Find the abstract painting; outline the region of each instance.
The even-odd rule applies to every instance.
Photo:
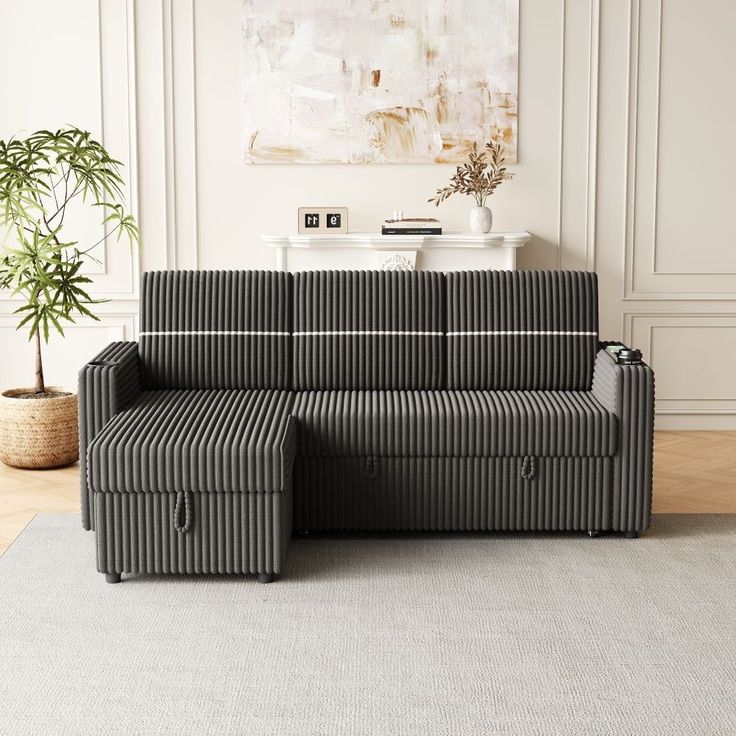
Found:
[[[252,163],[458,163],[468,142],[484,142],[493,136],[503,140],[510,162],[517,160],[518,0],[243,0],[242,55],[244,84],[245,159]]]

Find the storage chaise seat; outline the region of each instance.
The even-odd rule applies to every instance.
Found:
[[[101,545],[97,555],[103,567],[112,571],[262,573],[281,570],[291,530],[291,478],[296,442],[295,420],[290,414],[291,393],[284,391],[252,390],[167,390],[142,392],[132,406],[116,414],[91,443],[88,450],[90,488],[96,495],[95,524]]]
[[[282,571],[293,520],[293,467],[297,430],[291,413],[290,360],[291,281],[287,274],[272,272],[156,272],[143,274],[140,343],[114,343],[80,372],[80,441],[82,449],[82,505],[84,526],[96,529],[98,569],[114,583],[126,572],[171,573],[257,573],[263,581]]]

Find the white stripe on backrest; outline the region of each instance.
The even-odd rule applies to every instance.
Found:
[[[426,336],[442,336],[446,333],[435,331],[412,331],[390,330],[335,330],[331,331],[305,331],[292,333],[294,337],[311,336],[328,336],[351,335],[375,335]]]
[[[285,331],[249,331],[227,330],[220,331],[198,330],[174,330],[170,331],[141,331],[138,336],[164,336],[203,335],[249,335],[282,336],[292,335],[296,337],[311,336],[366,335],[433,336],[475,336],[498,335],[555,335],[594,336],[599,333],[592,331],[517,330],[479,331],[460,331],[454,332],[422,331],[382,330],[360,330],[306,331],[290,333]]]
[[[226,330],[222,331],[194,330],[173,330],[171,331],[143,331],[139,332],[139,336],[168,336],[197,335],[253,335],[276,336],[287,336],[291,333],[284,331],[248,331]]]
[[[545,330],[498,330],[496,331],[469,331],[447,332],[446,336],[474,336],[497,335],[560,335],[583,336],[594,336],[598,334],[596,331],[567,331]]]

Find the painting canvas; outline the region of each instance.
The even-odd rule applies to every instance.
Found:
[[[244,88],[245,160],[263,163],[405,163],[458,162],[469,141],[484,142],[494,135],[503,141],[510,161],[517,159],[518,0],[243,0],[242,33]]]

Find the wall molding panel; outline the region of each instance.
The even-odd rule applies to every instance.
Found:
[[[595,270],[595,240],[598,127],[598,68],[600,52],[600,0],[591,0],[587,3],[562,0],[563,32],[561,43],[561,74],[560,161],[558,244],[558,268]]]
[[[624,314],[625,330],[630,340],[641,348],[646,360],[660,366],[657,373],[657,413],[664,419],[658,423],[661,429],[670,427],[668,418],[691,417],[703,428],[721,428],[731,426],[736,416],[736,387],[732,379],[732,367],[736,362],[736,314],[727,312],[719,313],[649,311]]]
[[[198,268],[198,222],[194,4],[193,0],[162,0],[158,2],[144,2],[129,0],[135,8],[139,143],[138,158],[141,171],[141,214],[142,244],[141,259],[145,269]]]
[[[174,189],[175,222],[174,227],[178,268],[197,269],[199,264],[198,240],[197,153],[197,139],[196,135],[197,109],[196,102],[194,0],[167,0],[169,25],[171,29],[170,82],[173,99],[172,110],[173,117],[171,122],[172,160],[168,174],[173,177]]]
[[[632,7],[629,106],[631,112],[629,124],[629,147],[627,154],[627,188],[630,195],[627,201],[627,236],[625,246],[625,265],[624,300],[645,300],[674,299],[686,301],[736,300],[736,272],[726,269],[722,271],[702,270],[693,267],[686,271],[668,270],[658,266],[664,247],[715,247],[711,237],[702,230],[682,233],[683,243],[663,242],[661,235],[662,219],[667,216],[663,206],[660,183],[662,134],[663,75],[667,73],[668,54],[686,53],[684,49],[669,50],[671,45],[663,31],[665,13],[673,13],[678,6],[661,1],[633,0]],[[697,182],[683,180],[683,187],[697,186]],[[687,164],[687,155],[683,153],[683,164]],[[717,142],[711,155],[717,155]],[[671,207],[671,215],[678,209]]]
[[[104,346],[113,341],[134,339],[137,332],[137,317],[124,309],[119,311],[110,308],[102,314],[99,322],[86,318],[64,326],[65,338],[52,337],[48,344],[41,347],[44,358],[44,371],[47,384],[75,388],[78,370],[84,361],[90,359]],[[13,355],[12,365],[3,365],[2,374],[3,388],[32,385],[34,362],[33,344],[28,342],[26,332],[16,330],[17,322],[13,314],[0,314],[0,340],[5,351]]]
[[[711,209],[719,219],[680,227],[679,223],[696,221],[710,196],[719,197],[727,176],[718,177],[718,166],[707,161],[728,150],[730,137],[714,123],[706,122],[703,128],[722,135],[697,148],[693,138],[682,139],[683,153],[676,150],[680,129],[687,124],[689,93],[699,100],[710,99],[696,94],[678,64],[689,64],[693,49],[688,38],[709,38],[736,62],[736,51],[729,51],[713,21],[732,7],[717,0],[720,10],[709,16],[690,4],[660,0],[630,0],[626,3],[604,4],[605,19],[601,24],[601,100],[604,135],[599,140],[597,253],[603,258],[597,264],[601,282],[601,316],[605,335],[615,332],[615,316],[619,314],[623,342],[640,348],[657,375],[657,428],[662,429],[736,429],[736,404],[731,375],[736,359],[736,275],[729,259],[733,247],[728,208]],[[689,160],[697,171],[712,170],[715,178],[701,177],[694,181],[687,180]],[[696,105],[691,114],[709,116],[709,106]],[[722,259],[725,265],[722,270],[701,266]],[[683,166],[681,181],[673,178],[673,167]],[[672,196],[679,186],[686,194]],[[624,136],[617,135],[623,122]]]
[[[101,137],[103,145],[124,163],[125,195],[127,204],[132,214],[137,217],[138,211],[137,188],[136,126],[135,53],[134,28],[127,1],[105,2],[99,0],[100,96]],[[113,237],[104,243],[104,274],[95,275],[95,295],[106,299],[125,300],[131,302],[131,314],[137,314],[139,270],[139,261],[137,249],[131,249],[126,242]]]

